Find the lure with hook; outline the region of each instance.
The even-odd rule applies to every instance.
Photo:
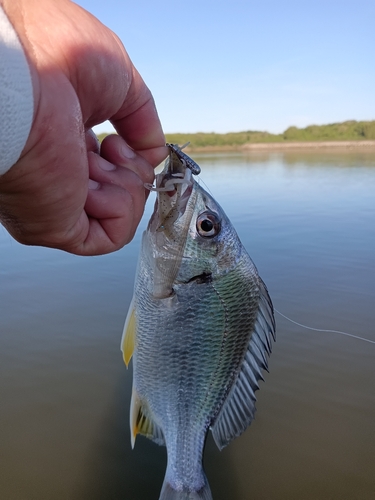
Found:
[[[195,175],[199,175],[201,171],[201,170],[200,166],[185,153],[181,150],[189,144],[189,142],[180,147],[178,145],[172,144],[167,143],[166,145],[174,152],[181,162],[187,166],[192,172]]]

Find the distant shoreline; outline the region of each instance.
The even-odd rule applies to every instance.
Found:
[[[348,120],[344,122],[324,125],[310,125],[304,128],[292,126],[286,129],[283,133],[275,134],[264,131],[249,130],[245,131],[221,133],[211,132],[181,133],[165,133],[167,143],[183,145],[189,143],[187,151],[198,152],[239,152],[262,151],[266,152],[279,151],[312,151],[316,150],[335,151],[366,150],[372,152],[375,148],[375,120],[367,121]],[[97,135],[100,141],[104,139],[106,133]]]
[[[247,143],[242,145],[228,146],[230,145],[216,146],[211,145],[196,147],[190,145],[186,147],[185,151],[202,152],[223,152],[236,151],[240,152],[255,151],[279,151],[302,150],[319,150],[323,149],[328,150],[347,149],[345,150],[362,149],[375,149],[375,140],[367,140],[363,141],[359,140],[355,140],[351,141],[312,141],[290,142],[281,142]]]

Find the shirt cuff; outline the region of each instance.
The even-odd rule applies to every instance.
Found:
[[[32,82],[29,68],[23,48],[13,27],[9,21],[3,9],[0,6],[0,176],[8,171],[14,163],[18,160],[25,145],[30,132],[33,116],[33,93]]]

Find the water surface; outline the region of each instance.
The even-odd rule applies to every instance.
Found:
[[[0,497],[9,500],[101,500],[105,499],[148,500],[157,499],[165,471],[165,450],[140,437],[133,452],[130,447],[128,420],[132,373],[124,368],[119,347],[123,323],[131,297],[140,237],[152,210],[151,201],[133,243],[113,255],[91,258],[76,257],[52,249],[21,247],[0,226]],[[357,151],[345,153],[294,153],[207,154],[194,156],[202,168],[202,179],[227,212],[268,287],[276,308],[301,323],[327,329],[342,330],[375,340],[375,153]],[[353,499],[364,500],[375,498],[375,345],[339,335],[307,331],[277,316],[277,340],[270,362],[270,372],[259,390],[256,419],[245,433],[220,453],[210,439],[206,447],[205,466],[215,500]]]

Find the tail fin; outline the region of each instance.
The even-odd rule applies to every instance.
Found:
[[[205,484],[200,490],[196,491],[192,491],[189,489],[185,489],[178,491],[173,488],[167,481],[165,478],[160,495],[159,500],[212,500],[212,496],[209,485],[205,477]]]

